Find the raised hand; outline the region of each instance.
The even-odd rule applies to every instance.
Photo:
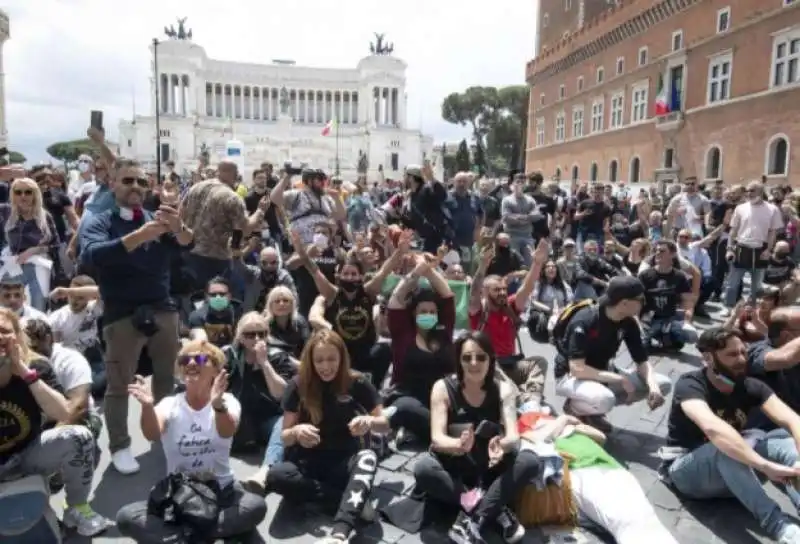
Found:
[[[136,375],[133,383],[128,386],[128,393],[138,401],[143,406],[153,406],[154,402],[154,398],[149,385],[142,376]]]

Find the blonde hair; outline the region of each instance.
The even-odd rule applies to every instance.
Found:
[[[266,331],[269,331],[268,320],[265,315],[263,315],[255,311],[251,311],[244,314],[239,321],[236,330],[235,339],[237,342],[241,341],[243,330],[254,323],[263,325]]]
[[[215,368],[219,371],[223,370],[228,360],[222,350],[213,344],[206,340],[193,340],[184,344],[179,351],[178,358],[185,355],[196,354],[204,354],[208,356]]]
[[[18,189],[28,189],[32,191],[33,197],[33,217],[39,229],[48,241],[52,236],[47,219],[47,212],[43,205],[43,199],[41,191],[37,183],[30,178],[18,178],[12,184],[10,190],[10,214],[5,226],[6,234],[16,226],[21,218],[17,201],[13,192]]]
[[[269,324],[275,317],[272,313],[271,308],[272,303],[280,296],[288,297],[292,302],[291,318],[294,322],[297,311],[297,301],[293,292],[287,287],[283,285],[279,285],[271,289],[267,297],[264,308],[263,314]]]
[[[32,350],[30,346],[30,340],[22,325],[18,315],[10,309],[0,307],[0,320],[5,320],[9,322],[14,333],[17,338],[18,344],[20,348],[21,362],[26,366],[34,361],[45,357]]]

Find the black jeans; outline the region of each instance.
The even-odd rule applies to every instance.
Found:
[[[391,428],[395,430],[402,427],[413,434],[415,438],[425,443],[430,442],[431,432],[430,422],[431,416],[429,406],[412,396],[401,396],[393,401],[390,406],[396,410],[390,417]]]
[[[725,282],[726,275],[729,268],[729,264],[725,257],[727,245],[727,240],[721,242],[720,238],[716,238],[709,247],[708,251],[712,265],[712,271],[713,289],[710,296],[716,294],[718,297],[722,295]]]
[[[267,508],[265,500],[259,496],[244,490],[237,481],[222,490],[218,499],[221,508],[214,538],[228,538],[249,533],[257,528],[266,516]],[[125,506],[118,512],[116,521],[118,530],[122,535],[130,538],[140,544],[160,544],[164,542],[181,542],[182,532],[176,525],[167,524],[163,519],[147,513],[147,501],[140,501]]]
[[[471,514],[483,522],[493,522],[506,506],[510,504],[522,489],[536,478],[542,469],[540,460],[532,451],[508,452],[501,462],[491,469],[477,466],[469,461],[469,457],[428,453],[424,454],[414,466],[414,474],[416,481],[415,490],[426,494],[429,498],[451,506],[459,506],[461,493],[478,486],[486,491],[484,495]]]
[[[268,472],[266,483],[267,491],[276,493],[293,502],[314,502],[326,506],[338,500],[338,506],[334,520],[333,534],[348,536],[360,517],[364,506],[369,499],[378,462],[376,453],[371,450],[361,450],[352,455],[341,456],[334,453],[315,452],[306,449],[300,456],[296,452],[287,452],[287,457],[291,459],[273,465]]]

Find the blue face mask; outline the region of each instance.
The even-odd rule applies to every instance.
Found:
[[[416,316],[416,323],[419,328],[423,330],[429,330],[435,327],[438,323],[438,315],[434,314],[421,314]]]
[[[221,311],[227,309],[229,305],[230,301],[226,296],[222,295],[213,295],[208,299],[208,304],[211,309],[215,311]]]

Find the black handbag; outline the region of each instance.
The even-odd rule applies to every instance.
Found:
[[[148,514],[158,517],[167,523],[181,527],[184,542],[193,544],[213,543],[220,510],[218,496],[220,490],[216,480],[202,481],[188,475],[177,473],[168,476],[156,484],[151,490],[148,502]]]

